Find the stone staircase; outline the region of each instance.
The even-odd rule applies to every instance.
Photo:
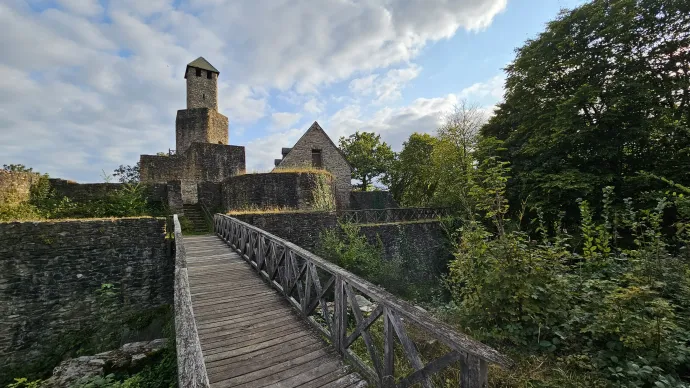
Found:
[[[199,204],[184,204],[183,209],[184,217],[188,219],[192,225],[195,232],[200,233],[205,232],[209,232],[209,227],[205,218],[204,217],[203,212]]]

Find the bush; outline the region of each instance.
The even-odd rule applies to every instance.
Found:
[[[520,354],[551,354],[564,366],[585,373],[592,371],[621,387],[686,387],[690,361],[690,257],[687,249],[689,222],[687,218],[675,223],[676,233],[668,240],[663,230],[664,212],[670,205],[682,210],[686,205],[684,196],[676,195],[672,204],[662,197],[654,210],[634,210],[632,202],[627,199],[622,211],[614,210],[610,199],[613,188],[605,188],[603,195],[602,215],[594,217],[586,200],[580,202],[581,224],[579,236],[570,236],[555,225],[549,237],[545,225],[540,225],[534,238],[519,230],[491,233],[480,222],[468,222],[460,231],[461,236],[447,282],[457,307],[455,319],[475,334],[498,346],[509,346]],[[496,212],[486,211],[486,215],[496,222]],[[581,241],[576,247],[569,244],[576,240]]]

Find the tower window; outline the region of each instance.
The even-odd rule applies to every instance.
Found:
[[[205,100],[205,94],[202,94],[202,99]]]
[[[201,69],[197,68],[196,71],[196,75],[197,77],[201,77]]]
[[[317,168],[322,168],[322,158],[321,149],[312,149],[312,167]]]
[[[211,71],[207,71],[207,77],[208,79],[212,79],[212,73]]]

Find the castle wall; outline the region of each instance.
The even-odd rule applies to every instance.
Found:
[[[283,173],[276,172],[260,174],[246,174],[233,177],[224,181],[222,186],[223,206],[225,211],[247,209],[285,208],[305,210],[335,208],[335,198],[333,194],[333,183],[332,178],[329,174],[317,173]]]
[[[431,280],[447,271],[448,262],[453,258],[440,222],[436,221],[427,222],[394,223],[384,224],[360,224],[360,234],[366,237],[369,243],[376,244],[381,240],[383,251],[383,257],[390,260],[398,260],[407,268],[413,268],[417,279],[424,280]],[[281,213],[255,213],[237,214],[232,216],[318,254],[321,234],[326,230],[331,230],[339,228],[337,214],[333,212],[283,212]]]
[[[101,343],[106,339],[94,338],[92,330],[103,323],[104,316],[97,298],[97,292],[104,283],[113,284],[119,291],[118,302],[138,313],[144,314],[159,306],[172,303],[173,275],[174,264],[172,258],[167,257],[165,241],[165,220],[152,218],[116,219],[0,223],[0,385],[4,386],[14,377],[29,377],[32,373],[48,370],[83,341]],[[120,333],[123,337],[141,335],[134,332],[127,332],[123,326]]]
[[[186,75],[187,89],[187,109],[202,108],[208,108],[218,110],[218,93],[217,80],[218,74],[211,72],[211,79],[207,78],[208,70],[201,70],[201,77],[196,77],[196,68],[188,67]]]
[[[176,152],[178,155],[186,151],[193,142],[220,144],[227,145],[229,141],[228,134],[228,118],[215,110],[208,108],[197,108],[193,109],[178,110],[176,118]]]
[[[345,159],[339,151],[332,143],[323,131],[309,131],[303,136],[281,162],[277,168],[278,169],[285,167],[297,167],[312,166],[312,149],[321,149],[323,168],[332,173],[335,177],[337,205],[339,209],[343,209],[349,206],[351,187],[351,168]]]
[[[201,203],[209,209],[209,211],[220,211],[223,205],[222,188],[222,183],[210,182],[199,182],[197,186],[197,190],[199,203]]]
[[[219,182],[245,171],[245,158],[244,147],[205,143],[193,143],[185,152],[179,155],[168,156],[140,155],[140,178],[142,182],[149,183],[155,182],[162,183],[174,180],[202,182],[200,181]]]
[[[15,205],[29,200],[30,196],[30,189],[32,185],[38,178],[37,174],[26,172],[11,172],[0,170],[0,204],[7,205]]]
[[[77,183],[73,181],[54,178],[49,180],[51,186],[58,197],[66,197],[75,202],[84,202],[102,199],[113,194],[118,190],[122,189],[125,184],[119,183]],[[165,184],[153,183],[145,184],[143,188],[148,201],[153,202],[167,202],[167,192]]]
[[[363,209],[376,209],[395,208],[399,208],[399,206],[389,191],[368,191],[364,192],[360,191],[352,191],[350,195],[349,209],[354,209],[358,210]]]

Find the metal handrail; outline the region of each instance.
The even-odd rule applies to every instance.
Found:
[[[355,365],[371,380],[383,386],[406,387],[419,382],[426,386],[431,386],[431,376],[458,361],[462,364],[461,382],[463,387],[484,387],[487,380],[489,362],[504,367],[510,366],[512,361],[494,349],[458,332],[448,325],[435,319],[427,313],[405,301],[300,247],[258,228],[226,215],[216,214],[214,218],[214,231],[247,261],[262,277],[283,294],[311,325],[325,335],[340,354]],[[405,324],[414,326],[450,349],[447,354],[424,364],[406,329]],[[396,382],[394,378],[395,336],[402,347],[414,370]],[[382,320],[384,333],[383,360],[379,355],[370,333],[371,325]],[[349,348],[358,338],[362,338],[366,345],[372,368]],[[370,314],[365,317],[361,311],[362,296],[372,303]],[[348,308],[353,312],[355,329],[348,335]]]

